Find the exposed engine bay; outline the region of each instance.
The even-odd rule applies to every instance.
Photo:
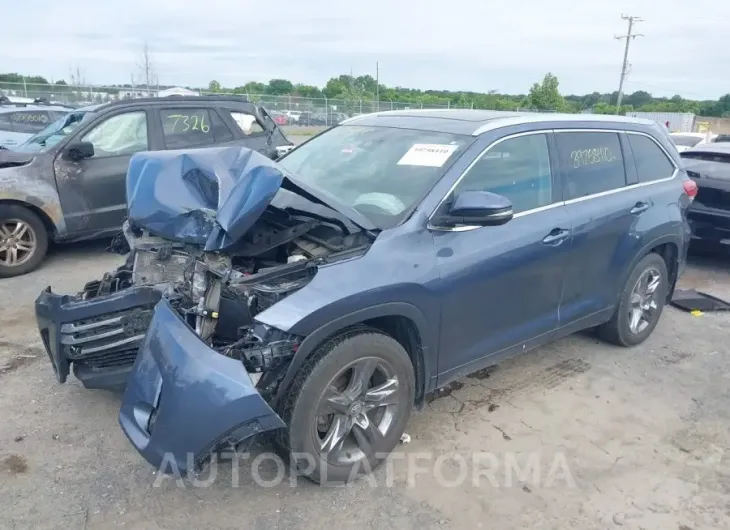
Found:
[[[269,388],[302,339],[256,322],[255,316],[305,286],[316,276],[319,266],[364,253],[378,235],[363,215],[307,188],[270,159],[254,151],[236,146],[193,150],[140,153],[131,158],[127,179],[128,218],[109,250],[128,257],[120,268],[88,283],[78,296],[60,295],[47,288],[36,301],[36,317],[40,333],[60,383],[64,382],[71,369],[87,388],[110,388],[125,385],[159,302],[164,299],[210,348],[223,355],[240,360],[252,378]]]
[[[364,232],[349,234],[335,223],[308,217],[292,215],[272,208],[265,212],[232,250],[225,253],[202,251],[199,246],[171,241],[152,235],[146,230],[135,228],[127,220],[121,234],[112,242],[111,251],[129,255],[124,265],[85,286],[80,298],[87,301],[99,299],[130,288],[151,287],[170,302],[201,339],[222,354],[242,361],[247,371],[252,374],[275,372],[295,353],[300,338],[254,323],[257,314],[305,286],[315,276],[319,265],[363,253],[373,240]],[[121,362],[131,363],[152,318],[153,307],[147,306],[129,309],[124,315],[104,315],[91,321],[63,327],[75,332],[64,353],[75,363],[84,363],[92,355],[94,359],[110,359],[116,355]],[[267,387],[274,378],[273,374],[260,380]]]

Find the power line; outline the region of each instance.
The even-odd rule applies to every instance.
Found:
[[[623,87],[626,75],[627,75],[629,46],[631,41],[637,37],[643,36],[645,35],[632,33],[634,23],[644,21],[639,17],[622,15],[622,19],[628,21],[628,30],[626,35],[613,37],[618,40],[626,39],[626,41],[618,93],[616,110],[616,114],[619,114],[620,110],[623,93]]]

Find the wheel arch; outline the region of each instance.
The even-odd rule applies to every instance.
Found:
[[[19,206],[27,209],[37,215],[43,223],[48,233],[49,239],[54,240],[58,232],[56,225],[48,213],[40,206],[29,202],[13,199],[0,199],[0,206],[5,205]]]
[[[425,397],[432,363],[429,354],[434,348],[429,342],[427,319],[415,305],[403,302],[390,302],[361,309],[340,317],[323,325],[307,335],[301,343],[290,364],[273,400],[273,406],[277,405],[293,381],[298,371],[309,357],[314,353],[319,345],[331,338],[347,332],[357,325],[364,325],[377,330],[389,336],[401,344],[409,356],[413,365],[416,381],[415,406],[421,406]]]
[[[667,300],[671,299],[678,278],[679,266],[679,249],[682,245],[677,238],[673,236],[663,236],[653,240],[645,245],[636,255],[628,267],[623,271],[621,284],[622,288],[618,291],[623,293],[623,287],[626,283],[629,276],[641,259],[653,252],[659,254],[665,262],[669,276],[669,288],[667,294]]]

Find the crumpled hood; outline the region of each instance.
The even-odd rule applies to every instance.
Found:
[[[205,250],[220,250],[232,244],[248,230],[268,206],[280,187],[284,176],[271,160],[257,152],[242,147],[222,147],[181,151],[162,151],[137,153],[132,157],[127,174],[126,189],[129,218],[134,225],[144,227],[164,238],[205,246]]]
[[[127,173],[126,190],[129,218],[133,225],[143,227],[163,238],[199,245],[207,251],[223,250],[231,246],[246,233],[271,203],[281,187],[293,192],[298,196],[300,204],[287,204],[302,211],[314,211],[321,217],[329,217],[358,230],[367,220],[358,219],[357,225],[339,208],[321,200],[309,190],[294,182],[278,164],[260,153],[244,147],[233,146],[189,150],[144,152],[136,154],[131,159]]]

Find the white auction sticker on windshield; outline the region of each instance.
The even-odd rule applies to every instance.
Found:
[[[438,144],[414,144],[397,163],[399,165],[425,166],[430,167],[441,167],[457,149],[458,145]]]

